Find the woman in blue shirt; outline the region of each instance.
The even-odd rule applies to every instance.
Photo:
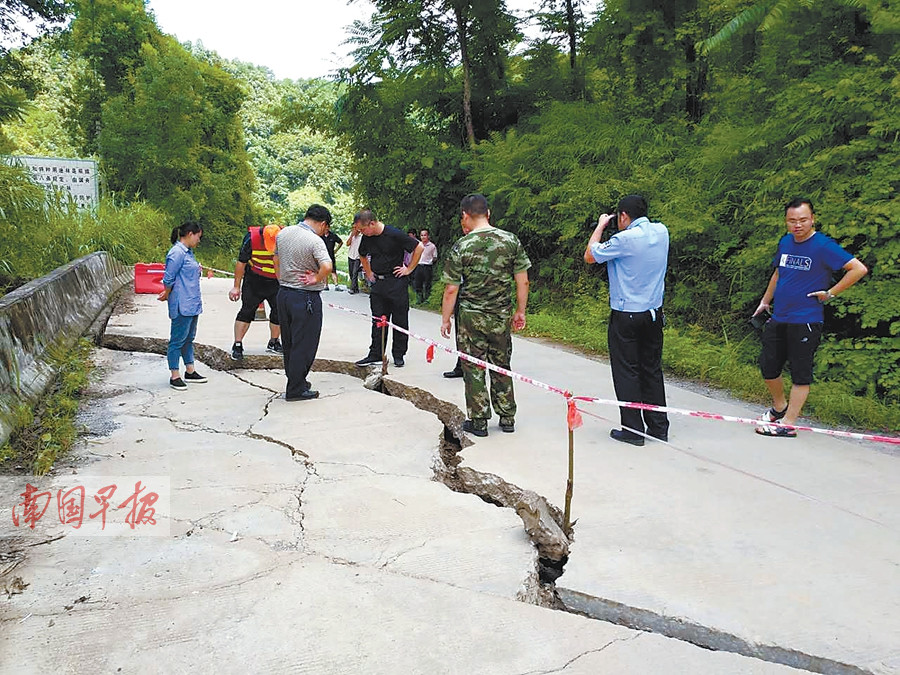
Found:
[[[167,353],[168,365],[171,371],[170,386],[178,391],[187,389],[187,383],[205,383],[207,379],[195,371],[193,343],[202,306],[200,287],[201,268],[192,251],[199,243],[202,236],[202,227],[196,223],[186,223],[173,229],[171,239],[173,245],[166,256],[165,271],[163,279],[164,291],[159,294],[158,301],[168,301],[168,311],[171,322],[171,330]],[[179,369],[179,358],[184,361],[186,372],[182,380]]]

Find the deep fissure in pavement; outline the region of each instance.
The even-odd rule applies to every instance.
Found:
[[[465,415],[457,406],[437,398],[430,392],[383,377],[376,368],[361,368],[344,361],[317,359],[312,366],[313,371],[350,375],[362,380],[368,389],[408,401],[420,410],[434,414],[444,425],[439,442],[439,455],[433,467],[435,479],[456,492],[474,495],[495,506],[514,509],[522,520],[525,530],[538,553],[537,572],[541,585],[536,594],[537,603],[543,606],[680,640],[714,651],[725,651],[810,672],[843,675],[866,674],[872,672],[852,665],[779,646],[756,644],[734,635],[679,618],[558,587],[556,583],[564,571],[573,532],[563,532],[561,511],[538,494],[509,483],[498,476],[461,466],[460,451],[472,444],[461,428]],[[222,349],[195,343],[196,357],[210,368],[227,371],[242,369],[280,369],[283,364],[281,356],[260,355],[248,356],[241,362],[232,361]],[[160,339],[105,334],[100,344],[104,347],[117,350],[166,354],[167,341]]]
[[[567,610],[573,613],[639,630],[658,634],[688,642],[713,651],[726,651],[811,672],[838,675],[870,674],[871,671],[837,661],[774,645],[755,644],[737,636],[700,625],[683,618],[667,616],[659,613],[622,604],[614,601],[560,588],[557,593]]]
[[[684,641],[712,651],[723,651],[812,672],[833,675],[857,675],[871,672],[852,665],[774,645],[755,644],[737,636],[686,620],[557,587],[555,582],[563,573],[573,532],[562,533],[563,516],[560,510],[535,493],[521,489],[497,476],[461,466],[460,451],[471,443],[462,430],[463,414],[461,410],[423,390],[379,377],[378,386],[366,385],[378,391],[409,401],[419,409],[435,414],[445,424],[440,443],[441,467],[435,467],[435,478],[454,491],[475,495],[493,505],[516,509],[539,555],[538,573],[543,586],[541,604],[547,607]]]

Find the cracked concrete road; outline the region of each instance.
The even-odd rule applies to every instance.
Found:
[[[433,478],[443,426],[435,416],[397,398],[366,390],[359,379],[330,372],[310,375],[322,398],[301,404],[282,402],[283,374],[277,371],[203,371],[211,381],[179,393],[169,389],[163,356],[100,350],[86,418],[107,435],[88,437],[47,479],[48,488],[64,487],[83,476],[161,478],[170,490],[156,536],[77,536],[58,522],[27,536],[5,516],[0,525],[9,555],[7,577],[21,580],[0,597],[0,671],[17,673],[52,668],[68,672],[262,672],[617,673],[621,672],[748,673],[787,672],[787,667],[538,606],[546,596],[536,580],[535,553],[515,512],[450,490]],[[764,446],[748,429],[673,418],[672,446],[614,447],[603,421],[591,420],[576,435],[575,541],[560,587],[695,622],[765,645],[776,645],[877,672],[890,672],[898,661],[896,561],[897,459],[866,446],[804,438],[792,445]],[[464,464],[536,491],[561,507],[565,484],[565,407],[558,397],[517,384],[520,406],[517,432],[480,439],[462,452]],[[611,397],[608,370],[601,363],[518,339],[513,366],[541,380],[583,393]],[[445,354],[427,365],[424,346],[413,341],[406,367],[389,376],[462,407],[462,382],[439,377],[452,363]],[[367,346],[368,325],[360,317],[328,308],[319,357],[347,361],[361,357]],[[206,280],[198,342],[229,349],[235,306],[226,300],[228,280]],[[167,337],[165,309],[151,296],[136,296],[133,307],[114,315],[107,330],[125,335]],[[749,415],[746,408],[670,388],[673,405]],[[255,323],[244,343],[248,354],[262,354],[268,330]],[[435,337],[438,317],[414,310],[412,330]],[[322,298],[365,311],[367,298],[332,292]],[[22,490],[22,479],[5,478],[2,493],[9,505]],[[804,565],[816,578],[802,579]]]

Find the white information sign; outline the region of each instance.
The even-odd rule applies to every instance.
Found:
[[[90,207],[98,203],[99,197],[97,164],[96,160],[21,156],[10,156],[6,158],[9,163],[24,164],[30,170],[34,181],[48,190],[66,190],[79,206]]]

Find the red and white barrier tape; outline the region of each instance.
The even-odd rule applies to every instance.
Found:
[[[491,370],[564,397],[568,402],[568,420],[570,428],[575,428],[581,424],[576,402],[596,403],[604,405],[662,412],[706,419],[740,423],[757,426],[761,424],[761,420],[714,413],[641,403],[629,402],[585,396],[575,396],[569,391],[494,365],[448,346],[400,327],[382,317],[378,317],[332,303],[324,303],[329,307],[366,317],[380,326],[388,326],[418,340],[486,369]],[[780,426],[801,431],[805,431],[838,437],[900,445],[900,437],[872,434],[868,434],[786,424]]]
[[[207,266],[201,265],[202,269],[207,271],[208,275],[211,272],[221,274],[228,276],[234,276],[234,271],[229,271],[221,270]],[[335,269],[333,272],[339,275],[349,278],[349,273],[342,270]]]
[[[388,326],[418,340],[486,369],[491,370],[551,392],[559,394],[567,398],[571,397],[571,393],[567,391],[500,367],[482,360],[433,340],[403,328],[383,319],[383,317],[378,317],[330,303],[324,303],[329,307],[364,316],[376,322],[376,325]]]
[[[573,396],[574,401],[589,402],[628,408],[662,412],[722,421],[734,422],[756,426],[762,424],[761,420],[701,411],[689,410],[665,406],[631,402],[623,402],[615,400],[581,396]],[[900,438],[880,435],[859,433],[797,425],[779,424],[785,428],[801,431],[806,431],[840,437],[881,442],[900,445]]]
[[[208,278],[212,278],[212,273],[217,273],[222,274],[228,276],[234,276],[233,271],[227,271],[221,270],[207,266],[201,265],[202,269],[206,271]]]

